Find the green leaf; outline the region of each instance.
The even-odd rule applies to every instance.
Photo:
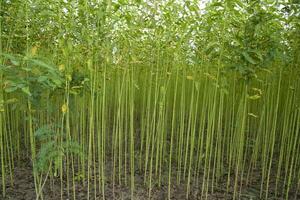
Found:
[[[61,86],[62,82],[61,79],[55,78],[52,79],[52,80],[55,85],[57,86]]]
[[[19,100],[16,98],[12,98],[5,101],[6,104],[11,104],[17,102]]]
[[[23,92],[29,96],[31,96],[30,90],[28,86],[26,87],[22,87],[21,89]]]
[[[5,92],[10,93],[15,91],[19,88],[17,87],[8,87],[10,88],[5,88]]]
[[[23,70],[28,72],[32,70],[30,67],[22,67]]]
[[[45,76],[41,76],[39,77],[38,77],[37,81],[41,83],[47,80],[48,78]]]
[[[263,61],[263,57],[260,51],[258,50],[252,50],[248,51],[251,52],[255,54],[256,58],[260,60],[261,61]]]
[[[48,69],[48,70],[53,72],[55,69],[55,67],[40,60],[32,59],[31,60],[32,62],[37,65],[44,68]]]
[[[43,126],[39,128],[35,131],[35,137],[39,140],[41,141],[47,139],[52,139],[50,138],[56,134],[51,130],[49,126],[45,125],[46,126]]]
[[[212,42],[208,43],[208,44],[204,51],[208,54],[210,54],[214,48],[218,47],[220,45],[216,42]]]
[[[223,9],[224,5],[224,4],[220,2],[214,2],[216,3],[212,3],[211,6],[216,7],[222,7]]]
[[[242,52],[243,57],[250,63],[256,65],[254,64],[258,64],[257,63],[248,53],[244,51],[245,52]]]
[[[20,65],[20,61],[19,61],[17,57],[16,59],[16,57],[9,54],[4,53],[0,53],[0,55],[1,55],[10,60],[10,61],[13,65],[18,66]]]

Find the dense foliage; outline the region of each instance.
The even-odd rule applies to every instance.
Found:
[[[300,2],[296,0],[281,1],[255,0],[213,0],[207,3],[196,0],[181,1],[171,0],[63,0],[2,0],[0,10],[1,16],[0,65],[0,143],[2,196],[6,195],[6,185],[13,182],[14,167],[22,155],[30,153],[37,199],[42,198],[42,190],[48,179],[61,179],[61,199],[66,187],[70,197],[76,198],[76,185],[86,181],[88,189],[87,198],[93,198],[89,191],[94,190],[104,198],[107,182],[130,186],[132,199],[135,195],[135,177],[137,173],[143,174],[143,181],[151,198],[153,187],[168,186],[168,198],[171,198],[172,185],[185,184],[187,199],[191,191],[191,185],[197,185],[201,192],[200,197],[207,198],[222,181],[226,183],[226,192],[231,192],[233,199],[240,199],[242,188],[252,184],[254,175],[261,177],[259,196],[264,199],[271,197],[296,198],[295,194],[300,188],[300,38]]]

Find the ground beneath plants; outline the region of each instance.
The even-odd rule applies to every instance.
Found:
[[[14,170],[14,184],[7,183],[6,188],[6,197],[4,198],[0,196],[0,199],[7,200],[32,200],[36,199],[31,166],[28,159],[24,159]],[[130,187],[118,185],[113,186],[112,182],[106,182],[105,195],[106,199],[127,200],[131,200]],[[244,200],[249,200],[264,199],[259,197],[260,180],[260,176],[258,173],[257,176],[252,176],[253,180],[250,186],[246,186],[242,188],[239,199]],[[219,187],[216,187],[214,191],[208,195],[208,200],[229,200],[233,198],[233,192],[226,192],[226,179],[224,176],[224,184],[221,183]],[[60,193],[61,191],[59,178],[50,189],[50,184],[46,184],[43,190],[43,194],[44,200],[57,200],[61,198]],[[140,200],[149,199],[148,194],[148,188],[143,185],[143,177],[137,173],[135,176],[135,193],[134,195],[136,200]],[[152,194],[151,199],[158,200],[163,200],[167,199],[168,189],[168,185],[163,185],[159,188],[155,186],[152,190]],[[186,199],[186,186],[182,184],[183,185],[174,185],[171,192],[172,194],[171,199],[178,200]],[[81,200],[87,200],[87,188],[86,183],[76,183],[76,199]],[[201,185],[191,185],[191,192],[188,199],[195,200],[201,199]],[[274,187],[275,183],[271,181],[270,184],[270,194],[268,199],[273,200],[280,200],[285,198],[279,197],[275,198]],[[289,199],[300,200],[300,194],[297,194],[296,189],[292,189]],[[97,194],[95,199],[95,194],[93,189],[90,190],[91,200],[103,199],[101,195]],[[64,188],[63,200],[73,199],[72,194],[72,190],[70,196],[68,196],[66,188]],[[232,191],[231,187],[230,191]]]

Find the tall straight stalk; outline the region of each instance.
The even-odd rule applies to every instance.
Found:
[[[0,93],[0,148],[1,166],[1,171],[2,195],[3,199],[6,195],[6,177],[5,168],[4,155],[4,151],[3,132],[3,128],[2,124],[4,123],[3,119],[4,107],[3,88],[2,90],[3,79],[3,75],[1,70],[0,73],[0,88],[1,86]],[[2,54],[2,20],[0,20],[0,54]],[[0,12],[2,9],[2,0],[0,3]],[[0,63],[2,66],[3,62],[2,59]]]

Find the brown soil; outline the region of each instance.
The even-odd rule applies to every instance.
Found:
[[[0,196],[0,199],[11,200],[32,200],[36,199],[31,166],[29,161],[23,161],[15,169],[13,179],[14,181],[12,186],[9,182],[6,188],[6,197],[4,198]],[[105,199],[115,199],[130,200],[131,198],[129,186],[113,185],[112,182],[107,181],[105,188]],[[245,186],[240,190],[239,199],[246,200],[265,199],[263,198],[259,198],[260,176],[258,173],[257,176],[252,176],[251,186]],[[48,180],[43,190],[43,200],[56,200],[61,198],[61,187],[59,178],[51,183]],[[233,193],[231,192],[226,192],[226,180],[227,176],[224,176],[224,181],[219,184],[219,186],[214,188],[214,191],[209,193],[207,197],[208,200],[218,200],[216,199],[224,200],[228,199],[229,200],[233,198]],[[135,176],[135,186],[134,199],[138,200],[149,199],[149,190],[143,183],[143,176],[137,172]],[[163,200],[167,199],[168,189],[168,185],[162,185],[161,187],[154,186],[151,193],[151,199],[159,200]],[[171,189],[171,199],[178,200],[186,199],[186,186],[182,184],[183,185],[173,185]],[[76,200],[83,200],[87,199],[87,184],[81,181],[76,183]],[[201,190],[201,186],[195,184],[191,186],[191,191],[188,199],[196,200],[201,198]],[[96,195],[92,184],[90,192],[90,199],[102,199],[102,195],[97,190]],[[285,199],[281,197],[274,198],[274,187],[275,183],[271,181],[270,183],[269,198],[273,200],[278,199]],[[63,187],[64,193],[62,197],[63,200],[73,199],[71,187],[69,196],[66,188],[66,184],[65,182]],[[296,194],[296,189],[290,191],[291,193],[289,199],[300,199],[300,194]],[[228,190],[233,191],[233,187]],[[205,195],[202,199],[205,199]]]

